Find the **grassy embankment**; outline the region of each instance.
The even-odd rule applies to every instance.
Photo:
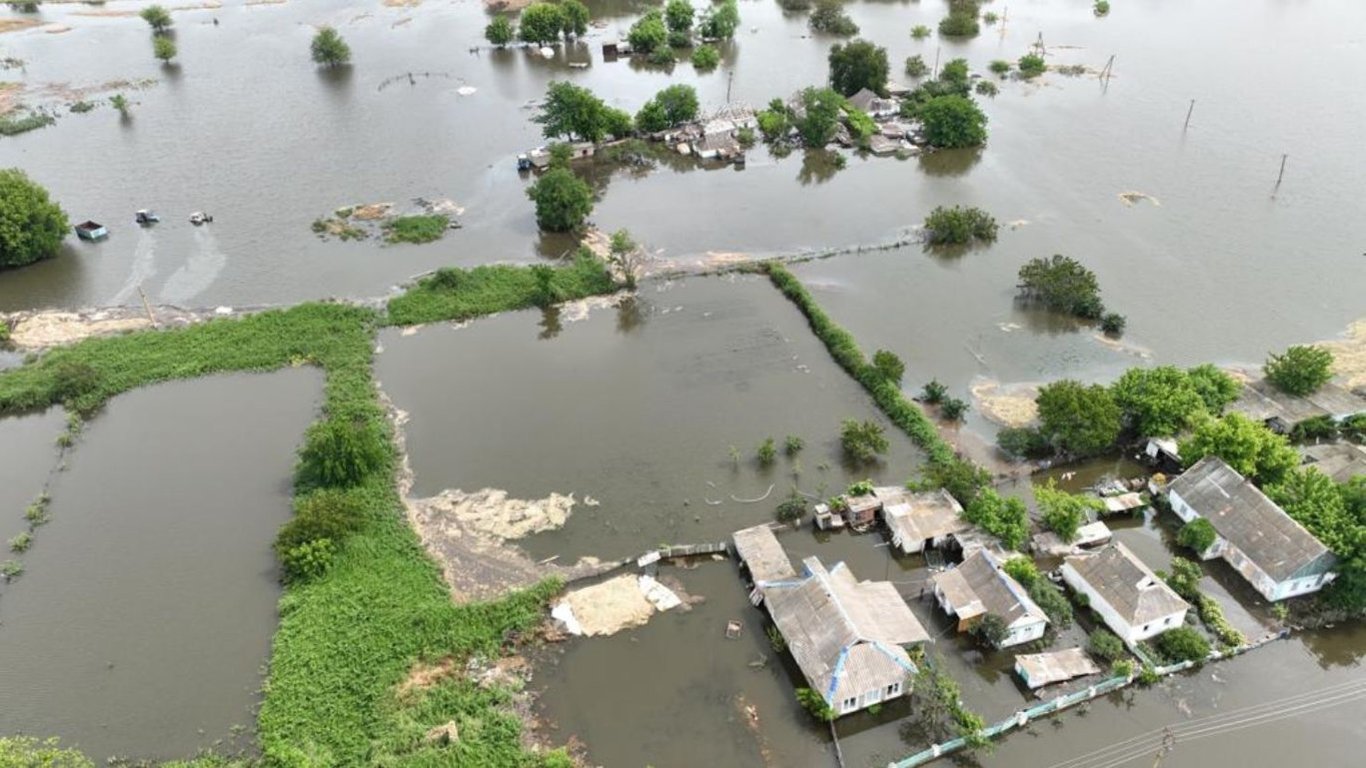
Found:
[[[121,392],[163,381],[236,371],[269,371],[297,365],[316,365],[327,375],[321,420],[309,431],[303,455],[325,448],[307,444],[328,434],[321,426],[341,425],[384,446],[382,458],[345,491],[359,509],[356,531],[340,542],[324,573],[289,583],[279,604],[280,618],[257,728],[265,766],[437,765],[529,768],[566,764],[558,753],[540,757],[526,753],[519,743],[520,721],[501,706],[510,694],[454,678],[401,698],[395,690],[417,661],[496,655],[508,634],[534,626],[556,585],[552,581],[493,603],[454,605],[437,569],[405,521],[393,480],[396,460],[371,370],[375,331],[385,318],[371,310],[338,304],[312,303],[238,319],[217,320],[184,329],[92,339],[50,352],[20,368],[0,373],[0,415],[59,404],[88,414]],[[393,301],[399,311],[390,321],[458,319],[530,305],[526,293],[542,286],[526,267],[479,268],[433,285],[428,280]],[[551,283],[569,296],[614,289],[600,265],[595,278],[586,262],[553,272]],[[459,725],[459,741],[448,746],[424,742],[427,730],[451,721]],[[296,496],[306,495],[318,485],[302,465],[296,475]],[[0,756],[23,747],[0,737]],[[221,761],[206,758],[201,766],[220,765]]]

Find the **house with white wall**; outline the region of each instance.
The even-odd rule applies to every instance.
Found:
[[[1072,590],[1087,597],[1089,605],[1122,640],[1131,645],[1182,625],[1190,606],[1122,543],[1116,542],[1095,552],[1066,558],[1061,569],[1063,579]]]
[[[1332,552],[1249,481],[1218,457],[1207,456],[1169,484],[1168,500],[1174,513],[1187,523],[1199,518],[1207,520],[1218,535],[1210,548],[1200,554],[1202,559],[1223,558],[1263,596],[1273,602],[1318,591],[1334,579],[1337,560]]]
[[[944,611],[958,620],[958,632],[969,631],[987,615],[995,615],[1005,623],[1008,633],[996,647],[1005,648],[1038,639],[1044,635],[1048,621],[1047,616],[1029,596],[1023,586],[1002,569],[998,559],[985,549],[977,549],[958,566],[933,576],[935,599]]]

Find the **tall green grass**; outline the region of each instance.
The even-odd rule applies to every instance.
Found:
[[[543,266],[530,268],[506,265],[482,266],[469,269],[446,268],[423,279],[388,302],[388,322],[393,325],[408,325],[451,320],[458,321],[503,311],[528,308],[543,303],[572,300],[611,292],[617,288],[602,262],[582,250],[570,265],[557,268]]]

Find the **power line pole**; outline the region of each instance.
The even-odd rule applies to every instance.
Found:
[[[1287,157],[1288,159],[1288,154],[1283,154],[1280,169],[1276,183],[1276,189],[1279,189],[1284,173]]]
[[[1188,111],[1183,128],[1183,133],[1188,127],[1189,123],[1193,109],[1195,105],[1195,99],[1191,99]]]

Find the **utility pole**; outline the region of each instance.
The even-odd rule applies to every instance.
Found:
[[[935,60],[932,77],[937,79],[938,75],[938,69],[941,47],[942,46],[937,46],[936,51]]]
[[[1193,109],[1195,105],[1195,100],[1191,99],[1188,111],[1183,128],[1183,133],[1188,127],[1189,123]]]
[[[733,83],[734,71],[733,67],[728,71],[727,94],[726,101],[729,106],[731,99],[731,91]]]
[[[1276,184],[1276,189],[1279,189],[1284,173],[1287,157],[1288,159],[1288,154],[1283,154]]]
[[[1006,30],[1006,26],[1008,18],[1008,6],[1003,8],[1000,24],[1000,36],[1001,40],[1004,40]]]

